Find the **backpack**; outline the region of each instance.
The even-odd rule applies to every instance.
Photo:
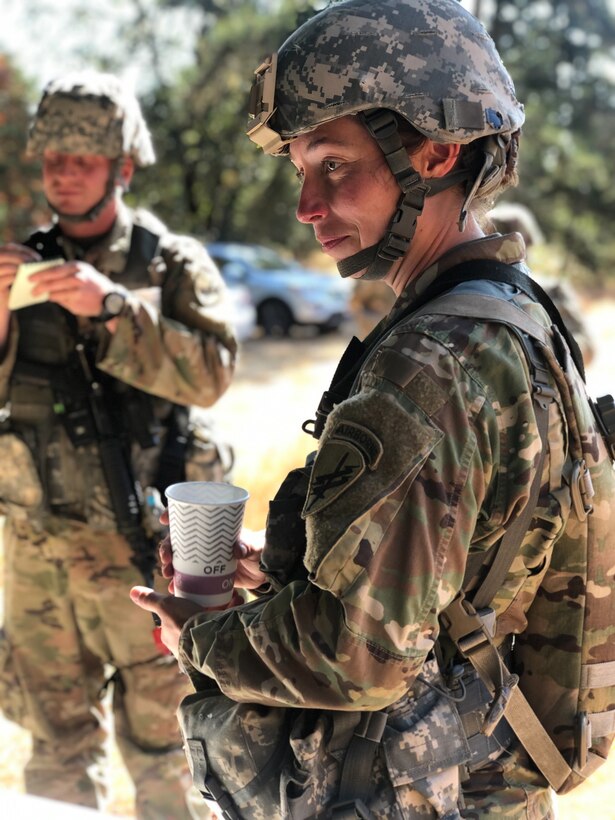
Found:
[[[562,399],[569,432],[571,511],[564,533],[559,537],[537,595],[527,613],[527,628],[515,638],[513,656],[517,676],[509,673],[492,642],[488,624],[490,603],[508,571],[530,521],[538,495],[538,481],[532,489],[525,512],[496,547],[489,570],[468,600],[463,590],[441,616],[442,629],[450,636],[462,656],[470,661],[493,696],[493,721],[503,715],[556,793],[565,794],[587,779],[607,758],[615,735],[615,471],[615,405],[610,395],[593,402],[587,397],[582,373],[572,360],[573,340],[564,341],[562,331],[554,324],[550,335],[509,302],[473,294],[440,297],[415,313],[440,313],[503,321],[517,334],[530,365],[536,409],[543,440],[546,432],[545,388],[540,383],[545,364],[554,377]],[[470,555],[463,588],[482,567],[484,556],[478,556],[478,565]],[[556,309],[550,304],[549,313],[555,317]],[[515,284],[520,284],[515,270]]]
[[[527,614],[528,628],[513,641],[514,673],[509,670],[494,643],[494,614],[489,606],[516,555],[538,499],[542,459],[526,507],[504,538],[486,554],[470,555],[462,591],[442,614],[440,644],[449,641],[476,676],[483,726],[468,740],[463,754],[457,747],[453,729],[447,739],[448,766],[486,757],[511,727],[551,786],[561,795],[583,781],[606,759],[615,733],[615,534],[609,526],[615,519],[615,405],[610,395],[592,403],[585,394],[582,357],[547,295],[518,269],[488,259],[460,264],[440,277],[395,323],[422,313],[466,316],[504,323],[517,335],[528,361],[540,435],[545,441],[549,401],[554,397],[546,373],[552,373],[560,391],[569,430],[571,513],[564,533],[557,542],[536,597]],[[178,714],[196,787],[217,800],[225,818],[370,816],[366,807],[377,746],[385,745],[385,758],[394,760],[396,773],[418,787],[430,764],[437,770],[439,751],[430,762],[414,761],[408,742],[393,743],[390,713],[323,713],[332,720],[325,730],[310,732],[309,759],[315,784],[308,802],[298,802],[305,783],[305,765],[300,786],[285,781],[288,760],[292,769],[302,733],[296,729],[315,712],[236,703],[223,696],[211,680],[191,672],[198,691],[181,702]],[[314,419],[303,426],[318,439],[330,410],[348,395],[364,361],[383,335],[377,327],[363,345],[354,339],[336,370],[331,387],[324,394]],[[502,299],[478,294],[443,295],[457,284],[481,278],[516,285],[542,303],[554,322],[549,333],[522,310]],[[269,510],[289,511],[289,520],[300,509],[307,481],[305,469],[291,472],[288,491]],[[454,697],[444,696],[442,708],[455,709]],[[337,799],[331,802],[329,784],[332,778]],[[301,551],[302,532],[291,535]],[[297,793],[297,805],[291,805],[285,795]],[[289,579],[298,571],[294,564],[288,567]]]

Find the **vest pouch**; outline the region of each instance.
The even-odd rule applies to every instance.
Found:
[[[461,795],[460,772],[473,756],[455,702],[417,682],[412,692],[390,708],[380,747],[371,769],[371,785],[365,805],[377,816],[414,816],[419,808],[428,815],[453,820],[460,818],[459,809]],[[345,757],[362,715],[358,712],[301,710],[290,728],[289,742],[293,753],[282,772],[280,785],[283,817],[295,820],[328,819],[337,800]],[[426,665],[430,678],[435,661]]]
[[[43,490],[33,456],[26,442],[18,435],[14,433],[5,433],[0,436],[0,462],[2,466],[0,473],[0,500],[6,507],[5,511],[9,512],[15,507],[32,510],[41,506],[43,502]]]
[[[303,580],[308,577],[303,561],[307,543],[305,523],[301,516],[309,484],[311,465],[291,470],[278,490],[274,498],[270,500],[267,520],[265,546],[261,555],[261,568],[272,580],[275,586],[280,588],[295,580]]]
[[[246,820],[281,820],[283,816],[280,804],[280,773],[289,756],[289,724],[294,710],[235,702],[223,695],[217,688],[188,695],[181,703],[177,713],[184,742],[184,747],[195,785],[207,798],[216,800],[222,809],[228,804],[237,816]]]
[[[401,816],[412,815],[412,808],[417,806],[418,792],[424,800],[424,811],[430,810],[436,817],[454,820],[461,817],[459,810],[461,803],[461,772],[473,756],[456,704],[451,698],[425,686],[419,677],[414,685],[412,693],[402,700],[389,715],[382,739],[383,754],[387,773],[394,791],[394,799]],[[425,664],[421,677],[433,679],[433,684],[445,688],[435,669],[435,660]]]
[[[232,468],[234,464],[234,452],[231,445],[215,437],[211,430],[194,426],[189,431],[185,454],[185,481],[201,481],[224,482],[229,481]]]
[[[283,817],[295,820],[307,820],[311,818],[328,818],[327,808],[337,800],[343,761],[354,732],[362,717],[362,712],[300,710],[290,730],[289,741],[292,752],[282,773],[280,785]]]

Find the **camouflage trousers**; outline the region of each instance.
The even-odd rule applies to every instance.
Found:
[[[123,537],[113,533],[97,533],[77,522],[53,518],[42,531],[22,518],[5,522],[5,639],[10,649],[10,671],[15,676],[16,688],[3,687],[5,716],[22,724],[32,735],[32,754],[24,772],[27,793],[87,806],[104,808],[107,795],[107,765],[108,741],[112,733],[136,790],[136,816],[145,820],[174,820],[215,817],[193,787],[175,714],[178,703],[191,687],[172,656],[162,654],[153,641],[151,616],[133,605],[128,596],[130,586],[143,581],[130,561],[130,549]]]

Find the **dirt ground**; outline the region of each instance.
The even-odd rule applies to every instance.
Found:
[[[267,475],[275,486],[292,464],[288,463],[291,456],[295,464],[314,447],[315,441],[300,431],[302,422],[312,417],[323,390],[328,387],[338,360],[355,328],[350,323],[338,333],[317,336],[301,333],[291,339],[259,339],[243,344],[234,384],[217,405],[213,414],[218,432],[233,443],[236,451],[235,481],[249,489]],[[585,304],[586,317],[596,341],[596,355],[588,371],[588,391],[594,396],[615,391],[615,300],[602,300]],[[584,820],[592,815],[603,820],[615,820],[615,807],[612,797],[615,778],[615,752],[594,782],[557,801],[559,820]],[[27,734],[0,717],[0,789],[23,792],[21,772],[29,751]],[[114,816],[131,816],[130,799],[131,787],[118,765],[115,751],[115,799],[109,809]],[[258,523],[261,510],[254,510],[249,526],[255,528],[264,525],[264,518]]]

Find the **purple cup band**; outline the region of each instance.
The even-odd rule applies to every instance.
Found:
[[[173,578],[176,589],[188,594],[205,595],[222,595],[226,594],[233,589],[234,579],[234,573],[214,576],[197,576],[184,573],[175,570]]]

